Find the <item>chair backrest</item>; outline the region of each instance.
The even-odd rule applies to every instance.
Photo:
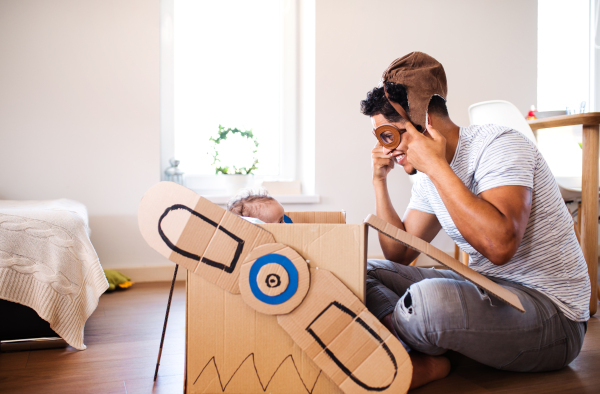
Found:
[[[469,107],[469,117],[471,125],[495,124],[512,128],[522,133],[537,145],[535,137],[528,123],[515,105],[507,101],[499,100],[487,101],[474,104]]]

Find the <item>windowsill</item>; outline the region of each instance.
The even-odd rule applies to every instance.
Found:
[[[276,200],[283,204],[316,204],[320,203],[320,195],[309,195],[300,194],[296,195],[272,195]],[[203,195],[201,196],[216,204],[225,205],[234,195],[220,194],[212,194],[210,195]]]

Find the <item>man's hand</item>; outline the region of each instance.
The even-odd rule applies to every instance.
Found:
[[[391,155],[385,155],[383,151],[383,147],[378,140],[375,146],[372,151],[372,161],[373,177],[373,181],[382,181],[386,180],[388,173],[393,169],[395,164],[394,159]]]
[[[447,164],[446,157],[446,138],[428,124],[427,129],[428,133],[420,134],[410,122],[406,122],[406,133],[409,139],[407,153],[407,160],[415,169],[428,175],[437,169],[441,165]]]

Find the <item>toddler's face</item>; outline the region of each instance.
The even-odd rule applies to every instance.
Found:
[[[266,223],[284,223],[284,209],[280,203],[274,200],[269,200],[269,201],[256,204],[255,210],[256,214],[255,217],[261,220]]]

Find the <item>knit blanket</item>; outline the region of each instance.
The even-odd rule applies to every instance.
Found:
[[[77,349],[82,350],[86,348],[83,342],[85,322],[96,308],[101,294],[109,287],[97,255],[90,241],[87,211],[84,205],[75,201],[61,199],[46,201],[0,201],[0,298],[27,306],[35,310],[41,318],[49,322],[51,328],[70,345]]]

